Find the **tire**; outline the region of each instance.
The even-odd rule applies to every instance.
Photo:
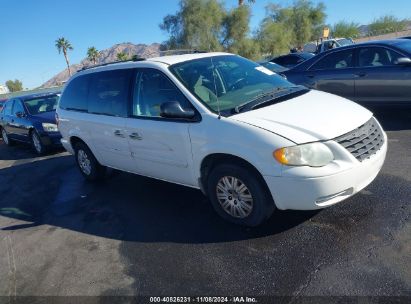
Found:
[[[7,146],[11,146],[14,145],[14,142],[9,138],[7,133],[5,129],[3,128],[1,128],[1,135],[3,139],[3,141]]]
[[[216,166],[211,172],[207,181],[207,190],[208,196],[215,210],[222,218],[235,224],[252,227],[257,226],[261,224],[270,217],[275,209],[275,205],[272,197],[263,179],[252,169],[233,164],[222,164]],[[231,185],[237,184],[235,188]]]
[[[30,138],[33,150],[37,153],[35,154],[41,155],[45,154],[47,150],[47,148],[41,141],[41,139],[37,132],[34,129],[30,134]]]
[[[81,142],[77,143],[74,146],[76,162],[81,173],[87,181],[95,181],[103,179],[105,175],[106,167],[100,165],[95,157],[91,151],[86,144]]]

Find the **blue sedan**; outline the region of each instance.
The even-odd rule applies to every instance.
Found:
[[[21,96],[9,99],[5,104],[0,114],[0,127],[1,135],[5,144],[10,146],[16,141],[29,143],[33,146],[34,150],[37,154],[44,154],[51,146],[61,146],[60,142],[61,136],[58,130],[55,113],[60,93],[44,93],[40,94]]]

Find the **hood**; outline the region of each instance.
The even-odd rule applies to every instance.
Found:
[[[349,132],[362,125],[372,117],[372,113],[358,104],[341,97],[331,94],[318,91],[312,90],[307,93],[289,100],[265,107],[231,116],[230,118],[261,128],[287,138],[292,141],[298,144],[322,140],[327,140],[332,139]]]
[[[40,122],[51,123],[56,124],[56,120],[55,115],[56,111],[48,111],[50,112],[45,112],[34,115],[31,115],[32,118],[34,118]]]

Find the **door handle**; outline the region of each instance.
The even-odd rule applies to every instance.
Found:
[[[363,77],[367,75],[365,72],[361,72],[354,74],[358,77]]]
[[[115,130],[114,133],[114,135],[120,137],[124,138],[126,136],[119,130]]]
[[[306,77],[310,78],[314,78],[316,76],[312,74],[307,74]]]
[[[134,132],[129,135],[129,136],[131,139],[138,140],[142,140],[142,137],[136,132]]]

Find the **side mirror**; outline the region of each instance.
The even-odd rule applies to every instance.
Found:
[[[400,59],[399,57],[396,63],[398,65],[402,65],[407,66],[411,65],[411,59],[407,57],[401,57]]]
[[[176,101],[171,101],[173,102],[166,102],[160,105],[160,116],[165,118],[182,119],[190,119],[194,118],[195,114],[194,110],[192,109],[183,109],[180,104],[180,103]]]
[[[26,114],[24,112],[18,111],[20,112],[16,112],[16,117],[21,118],[26,117]]]

